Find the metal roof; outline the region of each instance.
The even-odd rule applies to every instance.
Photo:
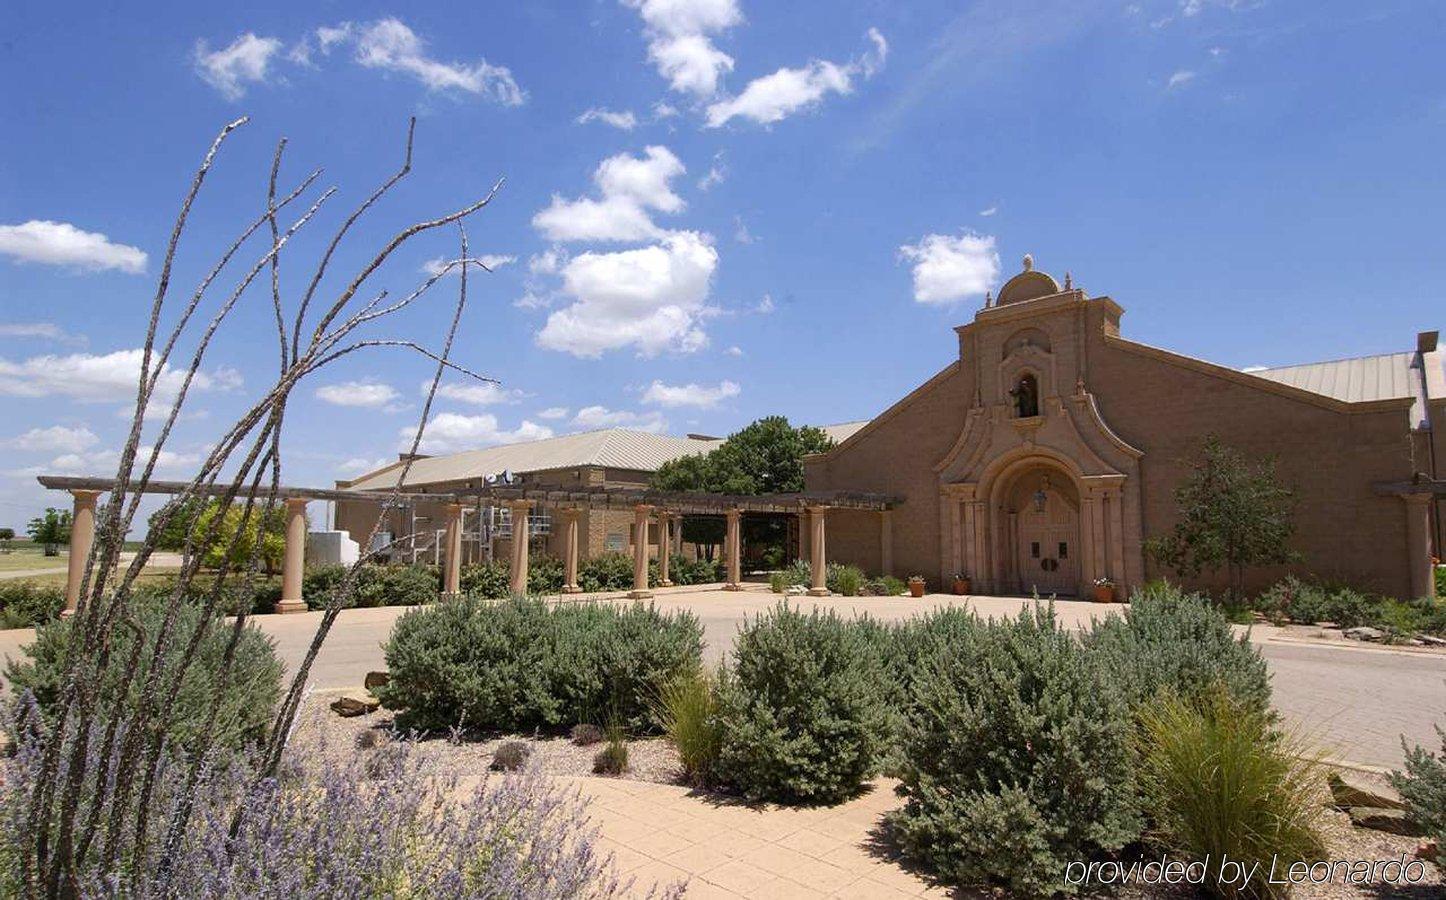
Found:
[[[1411,365],[1416,355],[1412,351],[1248,371],[1253,375],[1346,402],[1358,402],[1415,397],[1417,389]]]
[[[868,424],[870,420],[860,420],[851,422],[819,426],[836,444],[841,443]]]
[[[416,460],[407,475],[406,485],[433,484],[478,479],[507,470],[518,473],[587,466],[654,471],[669,461],[683,456],[706,452],[720,445],[722,440],[702,440],[615,428],[579,433]],[[345,485],[350,490],[377,490],[394,486],[400,469],[399,462]]]

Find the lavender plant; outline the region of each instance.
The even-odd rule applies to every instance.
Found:
[[[28,778],[22,811],[11,807],[6,839],[19,896],[54,898],[81,894],[83,872],[107,879],[105,893],[118,896],[154,896],[195,829],[192,815],[204,800],[215,720],[200,722],[198,742],[183,757],[164,750],[180,687],[217,628],[228,638],[211,691],[219,699],[238,675],[235,658],[250,615],[243,608],[230,622],[216,615],[237,589],[250,594],[262,565],[259,540],[246,555],[241,542],[283,502],[281,437],[289,397],[300,382],[335,361],[370,348],[399,348],[419,354],[436,364],[410,449],[417,452],[441,376],[449,369],[480,380],[489,380],[451,360],[452,343],[467,303],[468,270],[487,267],[469,256],[463,220],[487,206],[503,184],[499,179],[482,197],[440,217],[415,222],[400,229],[350,275],[331,279],[327,273],[353,226],[411,171],[414,121],[408,131],[404,163],[344,217],[293,297],[284,297],[280,272],[284,249],[337,192],[330,187],[288,224],[279,217],[311,190],[321,173],[315,170],[288,193],[277,190],[286,141],[278,141],[258,212],[217,253],[192,293],[171,303],[172,275],[192,208],[226,141],[248,122],[244,117],[223,127],[193,175],[170,233],[146,321],[135,407],[106,504],[98,510],[96,540],[84,566],[79,596],[48,726],[33,738],[34,777]],[[222,430],[193,476],[175,487],[128,566],[121,567],[120,553],[166,445],[217,334],[241,302],[255,294],[268,295],[276,350],[276,378],[241,416]],[[144,634],[134,612],[136,580],[173,520],[198,499],[214,499],[219,509],[205,529],[188,529],[181,572],[171,585],[157,630]],[[263,752],[244,773],[252,792],[275,780],[312,665],[340,610],[350,604],[362,560],[341,580],[277,709]],[[386,289],[359,298],[394,251],[414,237],[447,225],[458,228],[461,254],[408,294],[390,303]],[[439,350],[370,333],[376,324],[408,309],[453,270],[461,270],[449,327]],[[200,593],[201,625],[188,635],[180,626],[180,605],[194,601],[193,583],[206,548],[219,543],[221,567]],[[102,688],[115,656],[120,660],[121,683]],[[113,692],[141,701],[121,708],[105,701]],[[213,304],[223,278],[233,283]],[[400,470],[397,492],[405,480],[409,464]],[[373,547],[376,527],[362,546]]]
[[[582,799],[542,776],[535,767],[480,779],[463,779],[434,771],[407,739],[382,741],[367,757],[347,753],[342,763],[322,745],[286,755],[274,775],[259,777],[259,757],[226,766],[205,765],[186,834],[172,850],[146,843],[143,857],[120,857],[118,866],[104,866],[96,855],[82,855],[83,866],[66,874],[66,894],[77,897],[192,898],[199,900],[337,900],[359,897],[420,898],[514,898],[530,900],[618,897],[634,888],[616,875],[609,857],[599,852]],[[5,827],[0,843],[0,893],[17,897],[25,890],[15,863],[29,851],[19,826],[25,821],[28,795],[44,772],[43,736],[34,733],[5,764],[0,809]],[[163,751],[149,815],[157,828],[176,812],[193,780],[184,757]],[[88,784],[99,770],[94,740],[86,760]],[[136,889],[125,873],[133,868],[155,874]],[[648,896],[680,897],[683,885],[652,889]],[[82,811],[94,811],[95,794],[89,794]]]

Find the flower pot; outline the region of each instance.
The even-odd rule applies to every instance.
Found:
[[[926,584],[923,580],[918,581],[908,581],[908,587],[911,597],[916,598],[920,598],[924,596]]]
[[[1093,589],[1093,597],[1095,602],[1104,603],[1109,603],[1114,602],[1115,594],[1115,589],[1114,585],[1096,585]]]
[[[956,595],[966,595],[970,592],[971,584],[970,579],[966,578],[955,578],[953,581],[953,587],[952,592]]]

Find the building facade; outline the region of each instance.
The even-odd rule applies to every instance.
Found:
[[[1178,520],[1174,492],[1210,434],[1251,458],[1275,457],[1280,478],[1297,492],[1295,547],[1300,563],[1249,572],[1249,589],[1259,589],[1292,570],[1403,598],[1432,593],[1432,555],[1440,555],[1440,500],[1412,485],[1441,479],[1446,454],[1446,374],[1434,331],[1418,335],[1414,351],[1271,370],[1239,371],[1122,338],[1120,305],[1035,270],[1027,256],[1024,267],[969,324],[958,327],[958,359],[828,452],[805,461],[809,491],[852,490],[894,495],[904,501],[880,523],[878,514],[832,511],[828,516],[828,557],[879,571],[881,527],[891,529],[893,575],[923,574],[937,585],[959,572],[972,577],[975,593],[1086,595],[1094,579],[1110,578],[1126,591],[1154,577],[1169,576],[1143,552],[1146,539],[1168,533]],[[1220,587],[1207,576],[1198,586]]]

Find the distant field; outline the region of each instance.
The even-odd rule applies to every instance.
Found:
[[[57,568],[62,569],[68,565],[68,559],[63,548],[60,556],[44,557],[43,548],[27,542],[12,542],[11,552],[0,552],[0,572],[16,570],[46,568]]]

